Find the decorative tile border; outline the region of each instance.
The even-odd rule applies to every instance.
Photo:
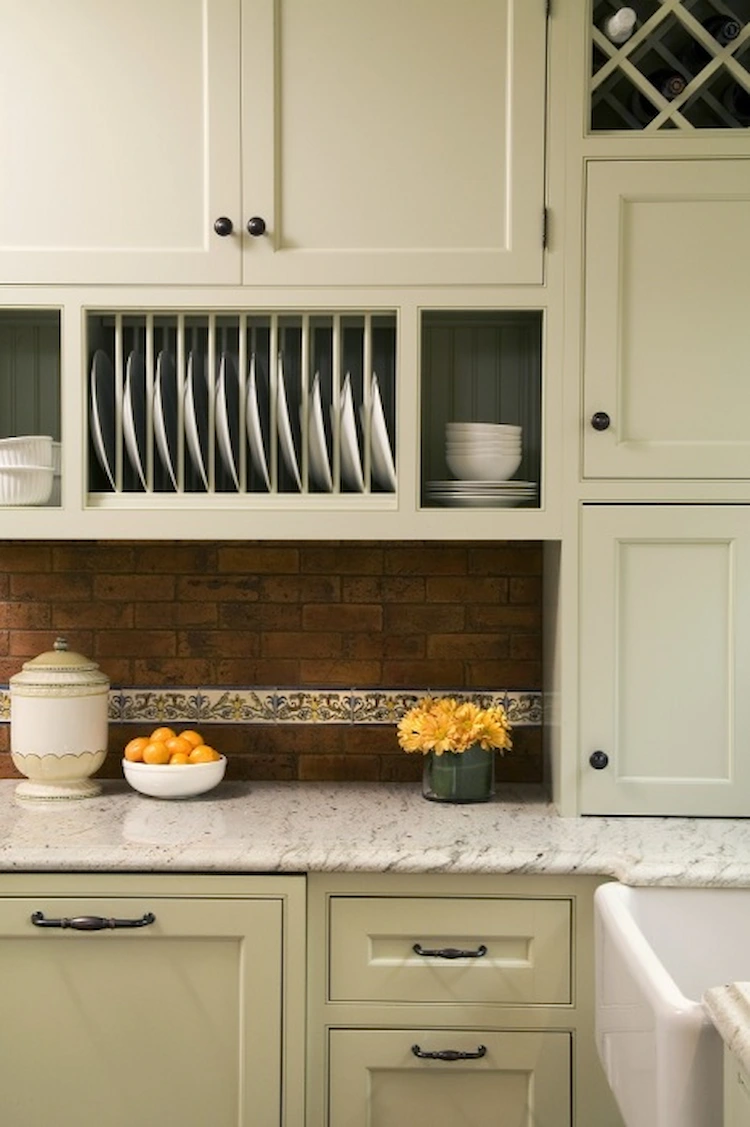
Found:
[[[267,724],[395,724],[405,712],[427,694],[425,689],[353,689],[340,691],[323,688],[209,689],[196,687],[188,689],[166,688],[112,689],[109,696],[109,720],[123,723],[177,721],[181,722]],[[482,707],[500,705],[504,707],[513,726],[538,727],[544,722],[542,692],[517,690],[494,694],[488,691],[439,689],[433,695],[450,696],[460,700],[473,700]],[[10,721],[10,695],[7,687],[0,687],[0,724]]]

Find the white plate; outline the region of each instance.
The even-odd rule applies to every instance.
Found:
[[[185,391],[185,427],[188,450],[193,464],[207,489],[208,479],[206,468],[206,462],[208,447],[208,388],[201,356],[191,352],[188,357]]]
[[[342,387],[342,394],[340,408],[340,430],[341,472],[342,480],[350,489],[360,492],[364,492],[364,479],[357,437],[353,397],[350,376],[347,372]]]
[[[239,490],[239,480],[237,464],[239,457],[239,386],[237,373],[232,356],[223,352],[220,361],[219,374],[216,392],[216,430],[220,456],[234,483],[236,489]]]
[[[397,482],[395,464],[388,434],[377,375],[373,373],[371,383],[371,447],[372,473],[376,481],[385,489],[392,492],[396,492]]]
[[[146,375],[144,359],[139,353],[132,351],[127,359],[123,401],[123,432],[126,449],[132,465],[138,476],[144,489],[148,489],[144,466],[146,447]]]
[[[108,356],[101,350],[96,350],[93,357],[90,379],[90,416],[92,440],[99,461],[114,491],[116,487],[114,473],[115,459],[115,403],[114,370]]]
[[[308,424],[308,434],[309,464],[310,474],[317,486],[331,493],[333,487],[333,483],[325,431],[321,398],[319,373],[315,373],[309,399]]]
[[[300,492],[302,487],[289,416],[283,373],[283,363],[280,355],[278,361],[277,400],[277,423],[282,457]]]
[[[162,351],[158,354],[157,361],[154,394],[154,431],[157,447],[162,463],[167,471],[175,489],[177,489],[177,481],[175,469],[177,453],[178,429],[177,388],[175,364],[171,356],[167,351]]]
[[[266,457],[260,416],[256,375],[255,354],[251,358],[247,389],[246,412],[247,434],[252,464],[257,472],[261,475],[267,490],[270,490],[270,479]]]

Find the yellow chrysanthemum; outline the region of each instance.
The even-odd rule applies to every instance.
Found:
[[[436,700],[427,697],[406,713],[397,726],[399,744],[405,751],[426,754],[431,751],[438,755],[448,752],[462,752],[477,744],[486,750],[504,750],[511,747],[510,726],[504,709],[500,705],[485,710],[469,700],[460,704],[453,698],[443,698]]]

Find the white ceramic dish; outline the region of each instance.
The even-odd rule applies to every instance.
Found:
[[[21,435],[0,439],[0,466],[19,466],[24,465],[43,466],[54,465],[53,448],[53,441],[51,436],[34,435]]]
[[[373,373],[371,383],[371,411],[370,415],[371,429],[371,456],[372,474],[376,481],[387,491],[395,492],[397,487],[396,469],[390,441],[388,434],[378,379],[377,375]]]
[[[320,387],[320,378],[317,372],[314,377],[311,391],[309,396],[308,419],[308,438],[309,470],[310,476],[317,486],[324,491],[331,492],[333,488],[333,482],[324,425]]]
[[[340,407],[340,432],[341,476],[343,484],[353,491],[364,492],[365,485],[357,436],[351,379],[347,372],[342,387],[342,393]]]
[[[21,466],[0,466],[0,506],[45,504],[49,501],[52,492],[54,472],[52,466],[42,466],[25,465]]]
[[[154,392],[154,432],[158,453],[176,491],[177,488],[176,464],[178,433],[177,388],[175,365],[170,353],[162,351],[158,354]]]
[[[158,798],[183,798],[192,797],[206,792],[217,786],[224,776],[227,760],[223,755],[219,760],[206,763],[179,765],[154,765],[122,760],[123,774],[130,785],[142,794]]]
[[[108,356],[101,350],[96,350],[93,357],[90,378],[90,420],[92,441],[100,464],[106,475],[113,490],[116,489],[114,468],[115,464],[115,403],[114,370]]]
[[[446,422],[446,434],[450,435],[467,434],[478,436],[520,435],[523,429],[520,425],[512,424],[501,424],[473,422]]]
[[[455,453],[446,453],[446,461],[449,469],[458,479],[478,481],[495,481],[506,480],[512,477],[520,467],[522,456],[520,452],[516,454],[478,453],[459,454]]]
[[[277,389],[277,423],[281,453],[286,467],[296,483],[297,489],[301,491],[302,485],[290,422],[283,372],[283,361],[279,355],[278,364]]]
[[[255,354],[251,358],[247,386],[246,415],[247,435],[252,465],[265,483],[266,490],[270,490],[270,479],[263,438],[258,396]]]
[[[237,372],[232,357],[226,353],[222,353],[220,360],[218,381],[216,391],[216,404],[215,417],[218,448],[223,463],[231,477],[236,489],[240,488],[238,471],[239,453],[239,385]]]
[[[146,377],[145,364],[142,356],[134,351],[128,355],[123,398],[123,433],[126,449],[131,463],[139,478],[144,489],[148,488],[144,468],[146,449]]]
[[[184,410],[185,429],[188,452],[193,465],[200,476],[205,488],[208,489],[208,477],[206,467],[208,448],[208,410],[209,404],[207,383],[201,357],[192,352],[188,355]]]

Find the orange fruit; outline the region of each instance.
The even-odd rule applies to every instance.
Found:
[[[153,731],[149,737],[151,741],[164,742],[168,739],[174,738],[176,734],[174,730],[168,727],[158,727]]]
[[[189,741],[192,747],[198,746],[203,744],[204,740],[201,734],[194,730],[184,730],[179,733],[179,738]]]
[[[139,762],[143,761],[143,751],[145,747],[149,742],[148,737],[140,736],[132,739],[127,743],[124,749],[124,758],[130,761]]]
[[[200,744],[193,748],[189,755],[189,763],[204,763],[219,760],[221,757],[217,750],[208,745]]]
[[[188,753],[183,752],[175,752],[170,755],[169,761],[169,765],[189,765]]]
[[[171,755],[180,754],[184,753],[187,756],[192,749],[193,745],[187,740],[180,736],[174,736],[164,741]]]
[[[149,764],[167,764],[170,759],[170,753],[164,742],[151,740],[143,749],[143,762]]]

